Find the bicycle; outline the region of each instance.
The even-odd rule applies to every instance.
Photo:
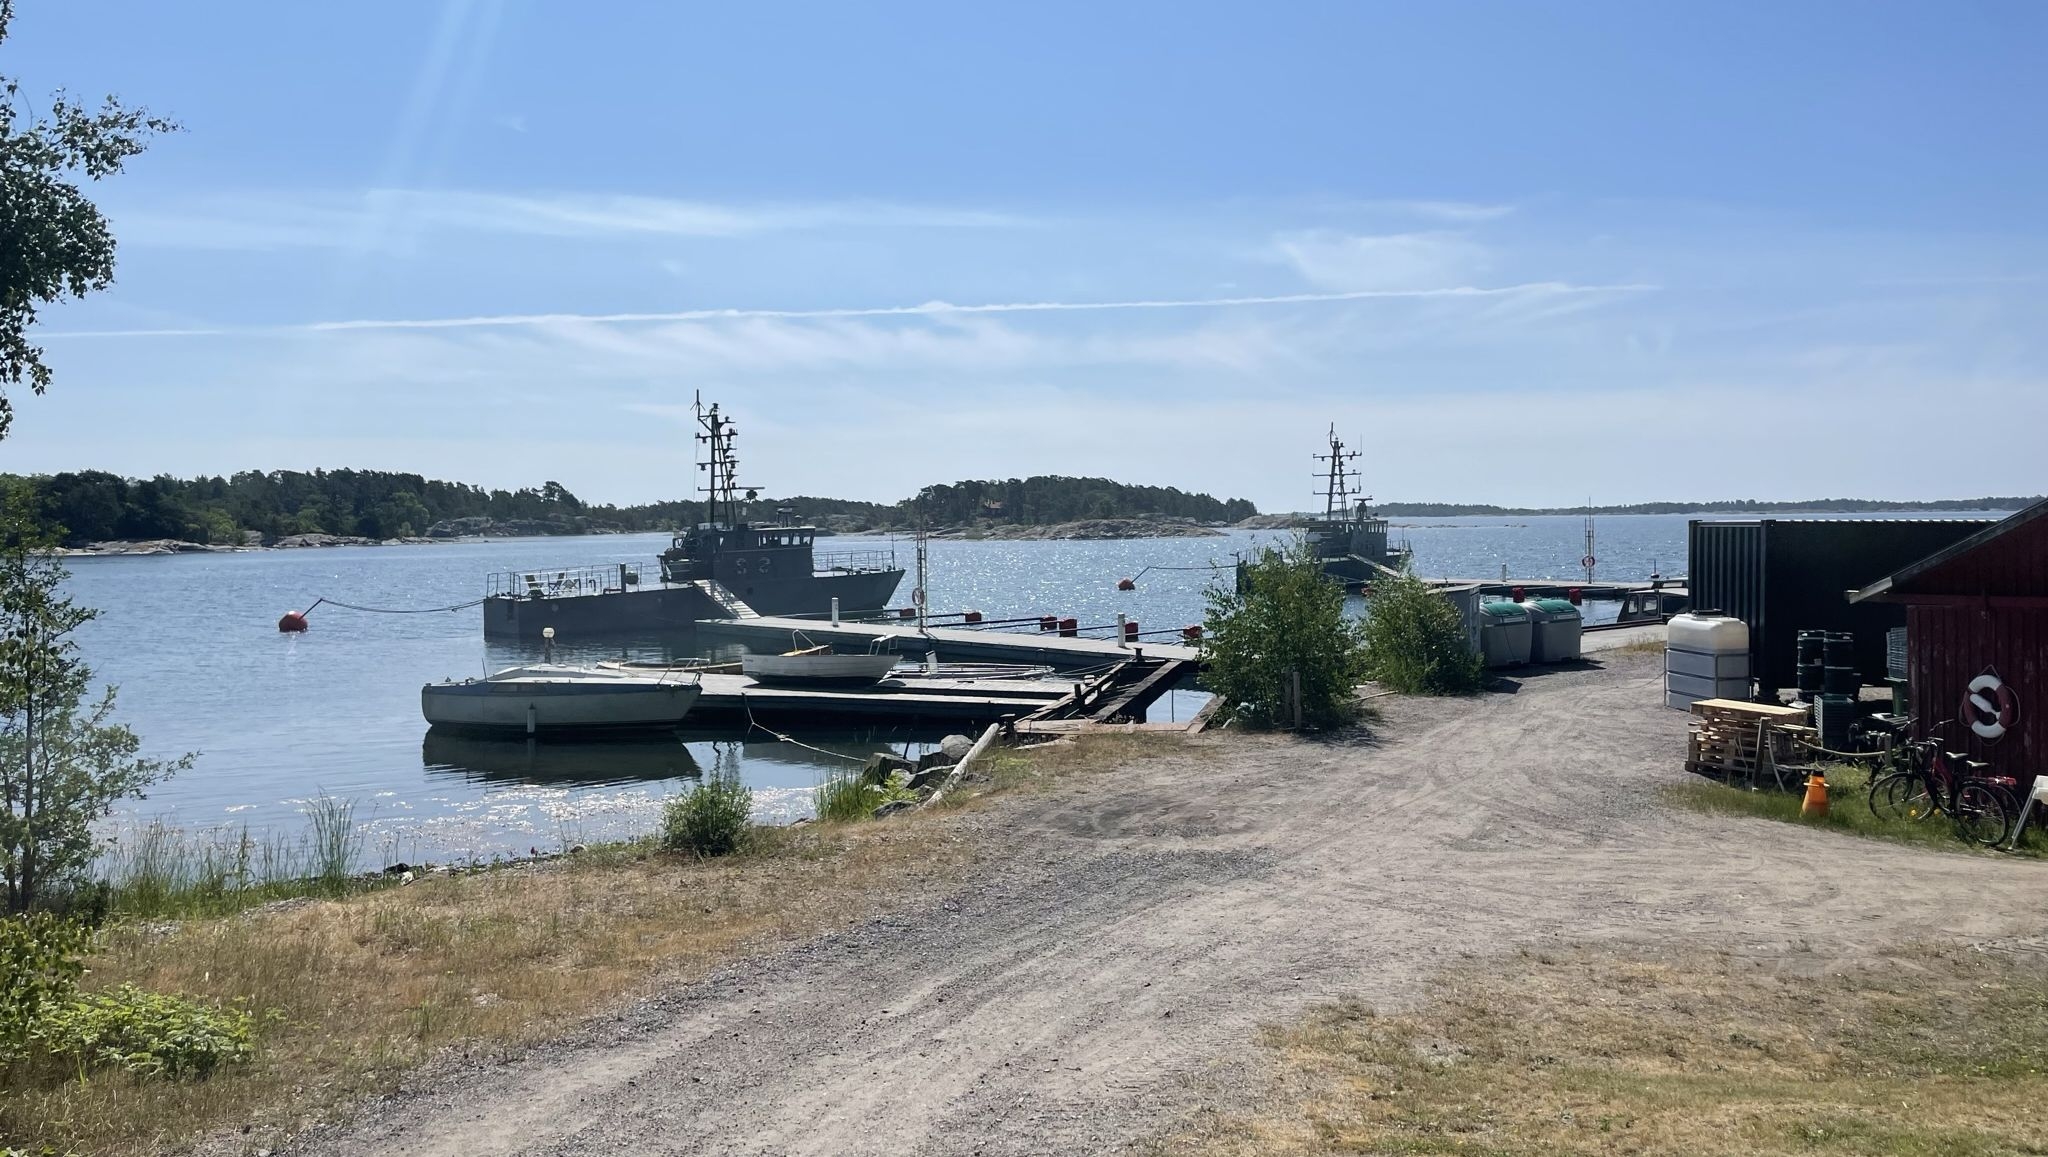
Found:
[[[1959,839],[1987,847],[2003,844],[2018,810],[2016,778],[1987,774],[1988,764],[1967,760],[1961,753],[1945,752],[1937,739],[1931,737],[1895,747],[1907,766],[1873,779],[1869,796],[1870,811],[1878,818],[1918,823],[1939,812],[1948,815]]]

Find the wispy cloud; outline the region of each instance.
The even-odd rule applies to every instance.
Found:
[[[1442,200],[1393,200],[1369,202],[1368,207],[1442,222],[1460,224],[1476,224],[1500,219],[1515,212],[1515,205],[1489,204]]]
[[[1373,289],[1252,296],[1091,301],[1053,301],[963,304],[935,301],[915,305],[805,309],[714,308],[655,312],[507,314],[415,319],[394,318],[337,320],[270,326],[61,331],[38,335],[47,338],[182,337],[341,331],[518,328],[572,325],[629,325],[751,319],[813,320],[903,317],[907,318],[1003,314],[1212,309],[1386,300],[1493,300],[1505,298],[1635,294],[1657,289],[1649,284],[1582,285],[1548,281],[1493,287],[1470,286],[1394,289]]]
[[[244,194],[213,197],[186,204],[137,208],[115,213],[124,241],[159,246],[225,249],[358,248],[407,244],[423,229],[544,237],[736,237],[776,232],[841,228],[945,229],[1020,227],[1030,222],[1016,215],[979,209],[863,201],[812,203],[784,202],[733,204],[630,194],[572,193],[515,194],[453,190],[375,189],[359,194],[311,193]]]
[[[1279,259],[1292,266],[1310,283],[1342,292],[1426,292],[1438,287],[1462,285],[1489,265],[1489,250],[1463,234],[1452,232],[1420,232],[1380,235],[1357,235],[1325,230],[1284,233],[1273,242]]]

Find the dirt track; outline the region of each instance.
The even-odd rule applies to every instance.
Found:
[[[1536,944],[1652,941],[1728,948],[1775,966],[1810,969],[1874,946],[1933,935],[1973,938],[2037,933],[2048,864],[1924,852],[1769,823],[1694,815],[1659,802],[1656,785],[1679,781],[1684,716],[1660,708],[1655,660],[1612,655],[1607,667],[1531,677],[1517,692],[1458,702],[1390,700],[1378,740],[1206,739],[1200,751],[1077,783],[1055,795],[1011,800],[979,819],[999,842],[979,883],[927,905],[686,986],[510,1064],[442,1069],[403,1096],[370,1109],[350,1128],[305,1139],[293,1152],[449,1155],[611,1153],[1081,1153],[1115,1151],[1230,1093],[1257,1026],[1347,992],[1381,1005],[1412,998],[1442,963]]]

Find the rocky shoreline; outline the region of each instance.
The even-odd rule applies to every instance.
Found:
[[[62,556],[74,558],[246,553],[271,550],[358,546],[434,545],[510,537],[577,537],[623,533],[612,528],[590,528],[567,532],[538,525],[462,521],[462,526],[437,525],[426,535],[382,539],[321,533],[286,535],[268,543],[252,540],[241,544],[212,544],[170,539],[95,542],[61,550]],[[1097,541],[1127,539],[1213,537],[1226,533],[1223,529],[1183,519],[1093,519],[1041,526],[1005,524],[939,528],[930,532],[933,538],[971,540],[1027,541],[1056,540]],[[858,532],[873,535],[910,532],[877,530]]]
[[[319,534],[302,534],[283,537],[269,544],[251,543],[236,545],[199,543],[170,539],[98,542],[63,549],[60,553],[69,558],[102,557],[139,557],[184,554],[221,554],[250,553],[269,550],[348,546],[425,545],[461,540],[450,538],[407,537],[387,539]]]
[[[1028,541],[1049,540],[1104,540],[1158,538],[1219,537],[1224,531],[1191,520],[1171,519],[1093,519],[1048,525],[1023,525],[1005,524],[934,530],[930,537],[942,538]]]

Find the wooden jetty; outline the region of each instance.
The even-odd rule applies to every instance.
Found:
[[[1043,724],[1080,723],[1101,725],[1146,723],[1146,711],[1156,700],[1194,675],[1196,664],[1191,660],[1149,657],[1129,659],[1087,684],[1075,684],[1071,691],[1019,720],[1018,728],[1027,732]]]
[[[1073,693],[1070,686],[1042,681],[890,679],[870,687],[854,689],[811,688],[763,685],[744,675],[711,673],[700,675],[702,690],[688,717],[688,724],[770,723],[816,725],[827,723],[901,724],[954,724],[983,723],[1025,717]]]
[[[1481,595],[1506,597],[1518,590],[1530,597],[1566,597],[1575,590],[1584,599],[1598,601],[1621,601],[1634,594],[1656,591],[1666,595],[1684,597],[1688,592],[1683,582],[1588,582],[1580,580],[1447,578],[1426,580],[1433,586],[1448,587],[1476,587]]]
[[[1112,639],[1061,636],[1053,632],[1035,633],[932,626],[920,631],[914,623],[844,621],[837,625],[806,618],[760,616],[746,619],[706,619],[695,624],[700,641],[715,644],[740,644],[754,650],[777,652],[804,645],[829,644],[842,651],[865,650],[878,643],[914,659],[935,651],[941,659],[1003,662],[1050,666],[1059,670],[1097,668],[1139,657],[1197,662],[1198,648],[1179,644],[1147,642],[1121,644]]]

